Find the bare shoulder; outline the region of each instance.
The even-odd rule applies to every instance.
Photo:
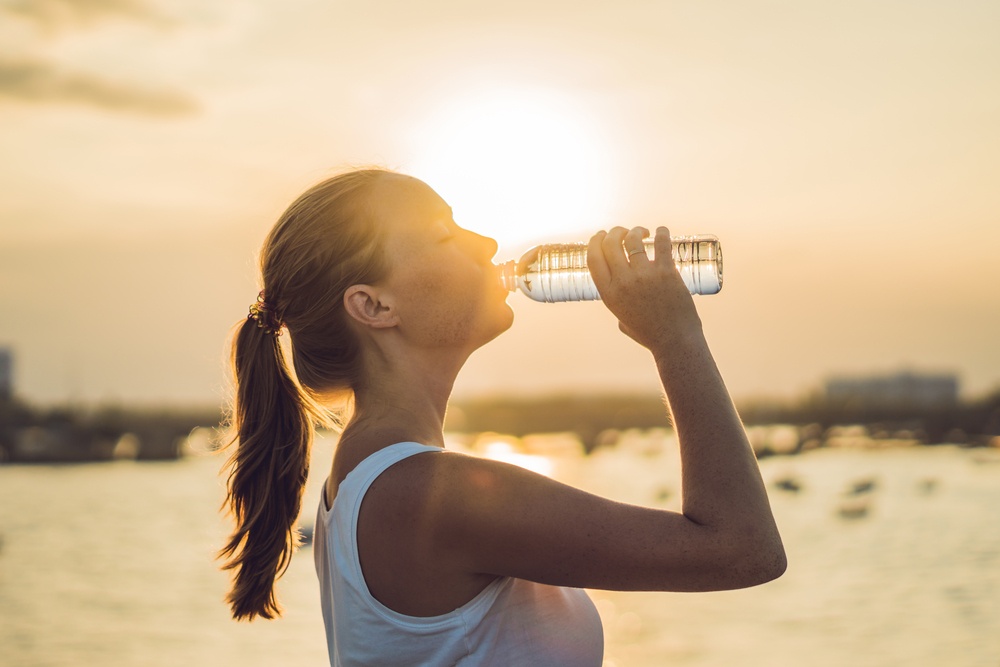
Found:
[[[428,509],[455,505],[457,501],[465,500],[471,503],[477,500],[490,499],[496,500],[496,495],[513,486],[524,486],[551,481],[544,477],[505,463],[449,450],[444,450],[437,452],[424,452],[410,456],[394,464],[384,471],[372,484],[368,495],[376,495],[386,502],[401,503],[415,509]]]
[[[446,450],[416,454],[398,462],[387,469],[373,482],[365,498],[365,511],[378,515],[383,524],[407,532],[418,526],[420,533],[442,558],[462,558],[469,550],[491,543],[495,537],[510,541],[529,536],[532,526],[540,526],[573,512],[584,513],[591,517],[613,503],[514,465],[481,457]],[[498,575],[512,574],[508,572],[489,572]],[[471,566],[470,571],[479,571],[478,566]]]
[[[464,500],[463,506],[473,509],[478,505],[491,505],[512,493],[559,489],[566,493],[582,496],[589,495],[570,486],[512,464],[449,450],[426,452],[414,455],[402,460],[388,468],[371,486],[380,485],[379,493],[405,501],[411,501],[422,495],[452,505],[459,500]]]

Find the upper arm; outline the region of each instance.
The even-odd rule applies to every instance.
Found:
[[[680,513],[626,504],[605,499],[509,464],[459,455],[437,457],[433,519],[434,540],[447,554],[449,559],[468,572],[511,576],[554,585],[623,590],[717,590],[754,585],[778,576],[783,568],[772,551],[758,548],[769,536],[756,534],[752,526],[715,527],[700,525]]]

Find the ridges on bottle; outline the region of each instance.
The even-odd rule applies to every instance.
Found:
[[[518,260],[511,260],[498,266],[500,283],[510,291],[518,290],[533,300],[541,302],[557,302],[601,299],[587,267],[587,245],[583,243],[568,244],[549,244],[537,246],[529,250]],[[718,294],[723,284],[723,269],[721,248],[718,238],[712,235],[672,237],[672,256],[676,266],[690,292],[697,295]],[[654,252],[654,241],[647,238],[644,243],[647,254],[652,260]]]

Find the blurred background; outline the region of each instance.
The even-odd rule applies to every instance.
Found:
[[[228,621],[221,599],[227,582],[210,561],[227,527],[214,513],[222,493],[214,428],[227,399],[226,338],[258,294],[256,254],[267,231],[291,200],[316,181],[353,166],[386,166],[424,179],[452,205],[459,224],[498,239],[502,261],[539,242],[585,240],[599,228],[640,225],[719,236],[725,252],[725,288],[697,301],[716,359],[750,429],[789,549],[790,573],[760,590],[703,596],[594,593],[605,620],[608,665],[719,664],[996,665],[1000,657],[1000,464],[1000,265],[994,259],[1000,233],[1000,4],[984,1],[565,2],[329,1],[0,0],[0,648],[0,665],[323,662],[325,651],[309,554],[299,556],[287,578],[286,620],[244,628]],[[616,498],[674,508],[679,501],[676,457],[649,354],[626,339],[600,303],[540,305],[513,293],[514,328],[473,356],[456,386],[448,433],[458,448],[519,463]],[[328,433],[318,446],[312,497],[336,442]]]

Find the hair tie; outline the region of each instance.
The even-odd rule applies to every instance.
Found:
[[[275,310],[266,300],[264,290],[260,290],[255,303],[250,306],[248,318],[253,320],[257,323],[257,327],[264,330],[265,334],[273,334],[280,337],[283,324],[276,315]]]

